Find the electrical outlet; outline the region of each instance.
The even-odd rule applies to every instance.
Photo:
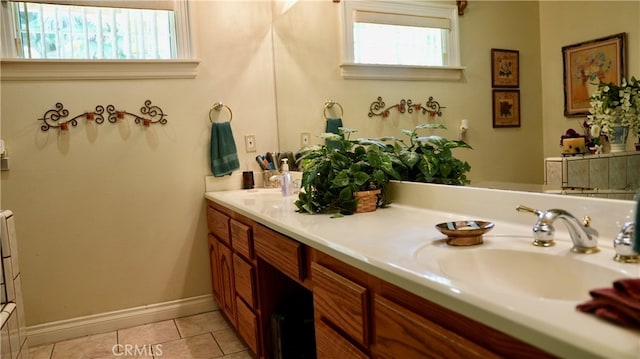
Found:
[[[308,132],[301,132],[300,137],[300,142],[301,146],[309,146],[310,144],[310,133]]]
[[[255,134],[249,134],[244,136],[245,142],[245,151],[248,152],[256,152],[256,138]]]

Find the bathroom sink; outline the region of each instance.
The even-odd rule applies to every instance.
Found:
[[[438,256],[434,263],[442,274],[452,280],[472,284],[482,283],[483,288],[544,299],[578,301],[588,299],[590,290],[595,288],[610,287],[614,281],[621,278],[628,277],[625,273],[597,264],[582,260],[585,257],[577,257],[570,253],[566,254],[538,253],[537,252],[495,248],[486,248],[475,250],[455,251]]]

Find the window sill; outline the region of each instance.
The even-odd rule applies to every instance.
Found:
[[[195,59],[155,60],[37,60],[15,59],[1,59],[0,64],[0,79],[5,80],[91,80],[114,79],[191,79],[196,77],[199,60]]]
[[[456,81],[461,79],[463,71],[465,67],[451,66],[443,67],[421,66],[391,65],[346,63],[341,65],[341,72],[344,79],[390,80],[430,81],[441,80]]]

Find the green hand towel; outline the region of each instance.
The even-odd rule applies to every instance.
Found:
[[[339,134],[340,135],[344,138],[339,129],[341,127],[343,127],[342,120],[341,118],[327,118],[326,127],[326,132],[329,133]],[[325,143],[329,148],[337,149],[340,146],[338,141],[326,140]]]
[[[237,151],[231,127],[230,122],[224,122],[222,123],[213,123],[211,131],[211,169],[214,176],[219,177],[230,174],[234,170],[240,169]]]

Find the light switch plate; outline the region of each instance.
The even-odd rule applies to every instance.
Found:
[[[256,138],[255,134],[248,134],[244,136],[245,142],[245,151],[248,152],[256,152]]]

